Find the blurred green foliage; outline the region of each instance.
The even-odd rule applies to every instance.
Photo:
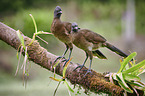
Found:
[[[35,30],[34,29],[34,25],[32,20],[30,16],[28,15],[31,14],[34,16],[34,17],[36,21],[38,28],[38,30],[41,30],[50,32],[50,29],[51,23],[53,19],[53,12],[48,8],[46,9],[36,9],[24,10],[17,13],[16,15],[12,16],[9,17],[4,19],[4,22],[10,26],[15,29],[20,29],[24,34],[28,36],[32,36]]]
[[[24,34],[29,37],[32,38],[33,35],[35,31],[33,22],[30,16],[28,15],[31,14],[35,17],[33,18],[35,18],[38,29],[38,31],[45,31],[50,32],[50,29],[51,23],[53,19],[53,13],[52,9],[48,8],[46,9],[34,9],[26,10],[22,10],[18,12],[16,12],[18,13],[14,15],[9,17],[9,16],[5,18],[4,19],[4,23],[8,25],[9,26],[10,26],[16,30],[21,30],[23,33]],[[55,39],[54,36],[50,35],[49,36],[47,35],[39,35],[40,37],[43,36],[42,38],[48,42],[50,43],[48,44],[54,43],[53,41],[57,42],[53,39]],[[48,47],[48,45],[43,42],[40,39],[40,42],[45,48],[46,46],[48,50],[49,49],[52,49],[53,45],[52,47],[50,46]],[[39,39],[35,38],[38,40],[39,40]]]
[[[34,0],[12,0],[14,1],[8,0],[1,0],[0,3],[1,4],[0,9],[0,20],[12,27],[12,28],[17,29],[21,29],[21,31],[29,32],[31,34],[27,34],[25,35],[31,36],[33,31],[33,24],[30,17],[29,16],[30,12],[33,15],[36,20],[38,26],[38,30],[41,29],[45,31],[45,30],[49,30],[53,17],[53,11],[56,5],[64,6],[69,4],[69,2],[75,2],[77,9],[76,7],[77,14],[75,14],[80,22],[85,21],[87,22],[91,20],[94,21],[95,19],[97,23],[97,20],[110,20],[109,24],[113,23],[111,21],[119,22],[117,23],[120,25],[117,25],[120,33],[121,31],[121,19],[124,13],[125,13],[126,5],[126,0],[117,0],[119,1],[113,0]],[[143,0],[135,0],[136,10],[136,32],[144,34],[145,29],[144,27],[145,23],[144,15],[145,17],[144,11],[145,13],[145,6],[144,8],[145,1]],[[66,8],[67,10],[67,7],[63,7]],[[71,8],[70,11],[71,13]]]
[[[10,11],[15,12],[22,10],[20,9],[25,9],[35,7],[42,7],[43,5],[48,6],[49,6],[53,4],[54,4],[54,2],[58,1],[56,0],[0,0],[0,4],[1,4],[0,8],[0,12],[3,13],[8,11],[9,13]]]

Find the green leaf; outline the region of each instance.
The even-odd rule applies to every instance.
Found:
[[[116,76],[118,81],[123,83],[125,87],[129,88],[124,79],[122,73],[120,73],[116,74]]]
[[[59,61],[57,61],[55,65],[54,64],[53,68],[57,66],[61,60],[63,58],[60,58]]]
[[[29,46],[34,42],[35,38],[35,34],[34,32],[32,40],[29,44],[28,46]]]
[[[27,47],[26,47],[24,59],[23,64],[23,77],[26,71],[25,68],[26,70],[26,65],[28,57],[27,54]]]
[[[21,57],[23,46],[22,46],[20,50],[19,56],[18,57],[18,52],[17,50],[17,55],[18,63],[17,68],[15,73],[15,77],[16,76],[19,69],[19,68]],[[18,49],[19,51],[19,48]]]
[[[29,14],[33,21],[33,22],[35,29],[35,33],[33,35],[32,40],[28,46],[29,46],[34,42],[37,32],[37,27],[34,17],[33,18],[32,14]]]
[[[119,82],[119,85],[126,91],[130,93],[133,93],[133,89],[132,91],[131,89],[126,87],[122,82]]]
[[[63,78],[65,78],[66,68],[67,70],[68,65],[72,59],[71,57],[70,59],[66,64],[64,67],[63,72]]]
[[[123,89],[130,93],[134,93],[133,92],[126,83],[123,77],[122,73],[120,73],[116,75],[117,79],[118,82]]]
[[[22,53],[23,46],[22,45],[19,45],[18,49],[17,49],[17,59],[19,59],[19,56],[18,53],[19,53],[19,49],[20,49],[20,53]],[[20,48],[21,48],[21,49]]]
[[[40,31],[36,33],[36,35],[43,34],[49,34],[47,35],[51,34],[52,36],[52,33]]]
[[[65,84],[69,90],[70,91],[74,93],[74,91],[69,85],[67,82],[68,81],[64,81]]]
[[[127,64],[124,69],[123,71],[128,70],[130,68],[129,65],[130,64]],[[131,63],[131,62],[130,61],[130,63]]]
[[[63,72],[63,78],[65,78],[65,75],[67,67],[64,67]]]
[[[61,82],[63,80],[61,79],[57,79],[53,77],[48,77],[51,79],[55,81]]]
[[[25,49],[25,46],[23,37],[20,33],[20,30],[17,30],[16,32],[18,37],[19,37],[21,43],[24,49]]]
[[[127,81],[128,84],[135,88],[140,90],[144,90],[145,92],[145,86],[138,82],[129,82]]]
[[[34,17],[33,18],[32,14],[29,14],[33,21],[35,29],[35,33],[37,33],[37,27]]]
[[[136,61],[133,57],[133,61],[131,62],[130,63],[130,64],[132,68],[135,64],[136,66]]]
[[[37,32],[37,27],[34,17],[33,18],[32,14],[29,14],[33,21],[33,22],[35,29],[35,33],[33,35],[32,40],[28,46],[30,46],[34,41],[36,36],[40,34],[53,34],[51,33],[41,31]],[[47,42],[41,38],[42,42],[43,40],[47,45]],[[40,37],[38,37],[39,38],[40,40]]]
[[[143,85],[145,88],[145,83],[139,81],[135,81],[141,85]]]
[[[141,80],[140,77],[136,76],[137,75],[128,74],[124,74],[124,76],[125,80],[132,81],[130,80],[136,81],[140,81]]]
[[[54,92],[53,96],[56,96],[56,91],[57,93],[58,88],[60,85],[61,81],[60,81],[57,86]]]
[[[118,81],[116,76],[117,74],[118,73],[113,73],[112,78],[113,76],[113,79]]]
[[[37,35],[36,37],[43,41],[43,42],[47,44],[49,43]]]
[[[145,66],[145,60],[142,61],[129,69],[122,72],[124,74],[131,73],[135,71],[144,66]]]
[[[130,61],[135,57],[137,53],[135,52],[134,52],[131,54],[126,58],[125,58],[123,62],[121,62],[121,66],[118,72],[116,73],[119,73],[123,71],[125,67],[128,63]]]
[[[141,74],[145,73],[145,66],[144,66],[140,68],[139,68],[136,73],[137,73],[138,76]]]
[[[134,75],[140,76],[139,75],[144,73],[145,71],[145,66],[144,66],[140,68],[139,68],[133,72],[131,73]],[[133,66],[135,66],[135,61],[134,64]]]

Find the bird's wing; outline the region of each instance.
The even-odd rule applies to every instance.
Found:
[[[97,50],[91,52],[94,54],[92,55],[101,59],[107,59],[107,58],[101,51]]]
[[[79,31],[83,32],[82,33],[85,39],[89,42],[91,42],[95,44],[98,43],[102,42],[102,43],[106,41],[106,39],[102,36],[96,33],[91,31],[92,30],[84,29],[83,29]]]
[[[63,22],[65,28],[68,34],[70,34],[71,30],[71,23],[67,22]]]

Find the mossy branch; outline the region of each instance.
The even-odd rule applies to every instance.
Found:
[[[78,69],[74,71],[72,70],[78,66],[79,65],[72,62],[67,66],[66,75],[65,73],[67,79],[73,84],[77,84],[81,86],[87,90],[90,90],[91,92],[98,93],[103,93],[110,94],[115,96],[119,96],[123,95],[124,90],[118,86],[113,84],[107,81],[110,81],[104,77],[105,76],[100,73],[98,73],[92,70],[93,75],[91,74],[87,74],[84,78],[84,73],[85,75],[86,71],[79,71],[79,69]],[[44,68],[45,68],[52,72],[54,71],[52,67],[53,67],[54,64],[53,63],[57,56],[49,52],[44,48],[39,45],[39,41],[38,43],[36,40],[29,46],[28,46],[32,39],[26,36],[21,33],[23,37],[25,42],[25,46],[27,46],[27,51],[29,56],[29,60],[30,60],[43,67]],[[16,33],[16,30],[15,30],[0,22],[0,40],[4,41],[5,42],[9,45],[16,49],[16,51],[19,47],[21,43]],[[63,74],[63,63],[65,62],[62,62],[56,66],[55,70],[56,74],[60,75],[61,77]],[[85,70],[88,68],[84,68],[81,70]]]

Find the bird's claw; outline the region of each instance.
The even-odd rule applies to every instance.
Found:
[[[86,66],[82,65],[79,64],[73,71],[74,71],[79,68],[80,68],[80,70],[84,67]]]
[[[91,71],[91,69],[88,69],[84,76],[82,77],[84,77],[89,73],[93,74]]]
[[[66,61],[65,62],[63,66],[64,67],[70,59],[65,60],[67,59],[63,60],[62,62]]]
[[[60,56],[56,58],[54,62],[55,64],[57,60],[63,58],[61,59],[65,59],[65,57],[64,56]]]
[[[74,71],[79,68],[80,68],[80,70],[84,67],[86,66],[82,65],[79,64],[73,71]],[[87,71],[83,77],[85,77],[88,73],[93,74],[91,71],[91,69],[87,69],[89,70],[84,70],[82,71]]]

